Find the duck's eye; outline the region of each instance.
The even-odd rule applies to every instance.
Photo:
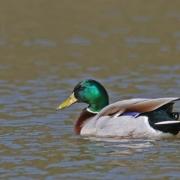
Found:
[[[83,91],[84,90],[84,86],[83,88],[82,86],[78,88],[78,91]]]
[[[73,91],[76,92],[80,91],[84,89],[84,86],[83,88],[80,84],[76,86]]]

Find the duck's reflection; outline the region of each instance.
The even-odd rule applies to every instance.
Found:
[[[126,139],[114,138],[110,138],[92,137],[85,137],[85,139],[87,139],[91,141],[95,141],[96,142],[98,146],[104,146],[104,149],[106,149],[103,153],[103,154],[101,152],[101,155],[109,153],[107,154],[109,155],[119,156],[124,155],[129,155],[138,152],[142,152],[147,151],[156,144],[157,140],[153,139],[152,140],[138,139]]]

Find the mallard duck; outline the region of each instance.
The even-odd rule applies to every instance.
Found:
[[[173,112],[173,104],[180,99],[179,97],[158,98],[150,99],[138,98],[118,101],[112,104],[109,104],[109,99],[108,94],[105,88],[99,82],[90,79],[82,81],[76,85],[71,95],[63,102],[59,105],[57,109],[63,109],[77,102],[81,103],[80,102],[88,104],[88,107],[83,110],[75,124],[75,132],[78,134],[88,136],[113,137],[149,137],[165,135],[176,135],[180,132],[180,127],[179,112]]]

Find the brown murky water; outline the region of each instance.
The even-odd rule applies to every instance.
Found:
[[[136,1],[94,0],[88,1],[56,0],[52,1],[42,0],[28,0],[12,1],[8,0],[0,2],[0,179],[70,179],[180,179],[180,139],[155,140],[139,139],[118,140],[108,139],[88,139],[74,135],[73,124],[81,109],[85,105],[75,105],[61,112],[55,112],[57,104],[69,95],[75,84],[81,79],[93,78],[102,82],[106,87],[110,95],[112,102],[120,99],[136,97],[154,97],[179,96],[180,80],[180,1],[165,1],[160,0],[154,1]],[[180,103],[175,109],[180,110]]]

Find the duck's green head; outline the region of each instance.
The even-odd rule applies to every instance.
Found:
[[[57,109],[62,109],[67,107],[77,102],[81,102],[86,103],[89,105],[87,109],[88,111],[96,113],[109,104],[109,100],[107,92],[103,86],[98,82],[90,79],[91,80],[86,80],[82,81],[76,85],[74,89],[72,94],[64,102],[59,105]]]

